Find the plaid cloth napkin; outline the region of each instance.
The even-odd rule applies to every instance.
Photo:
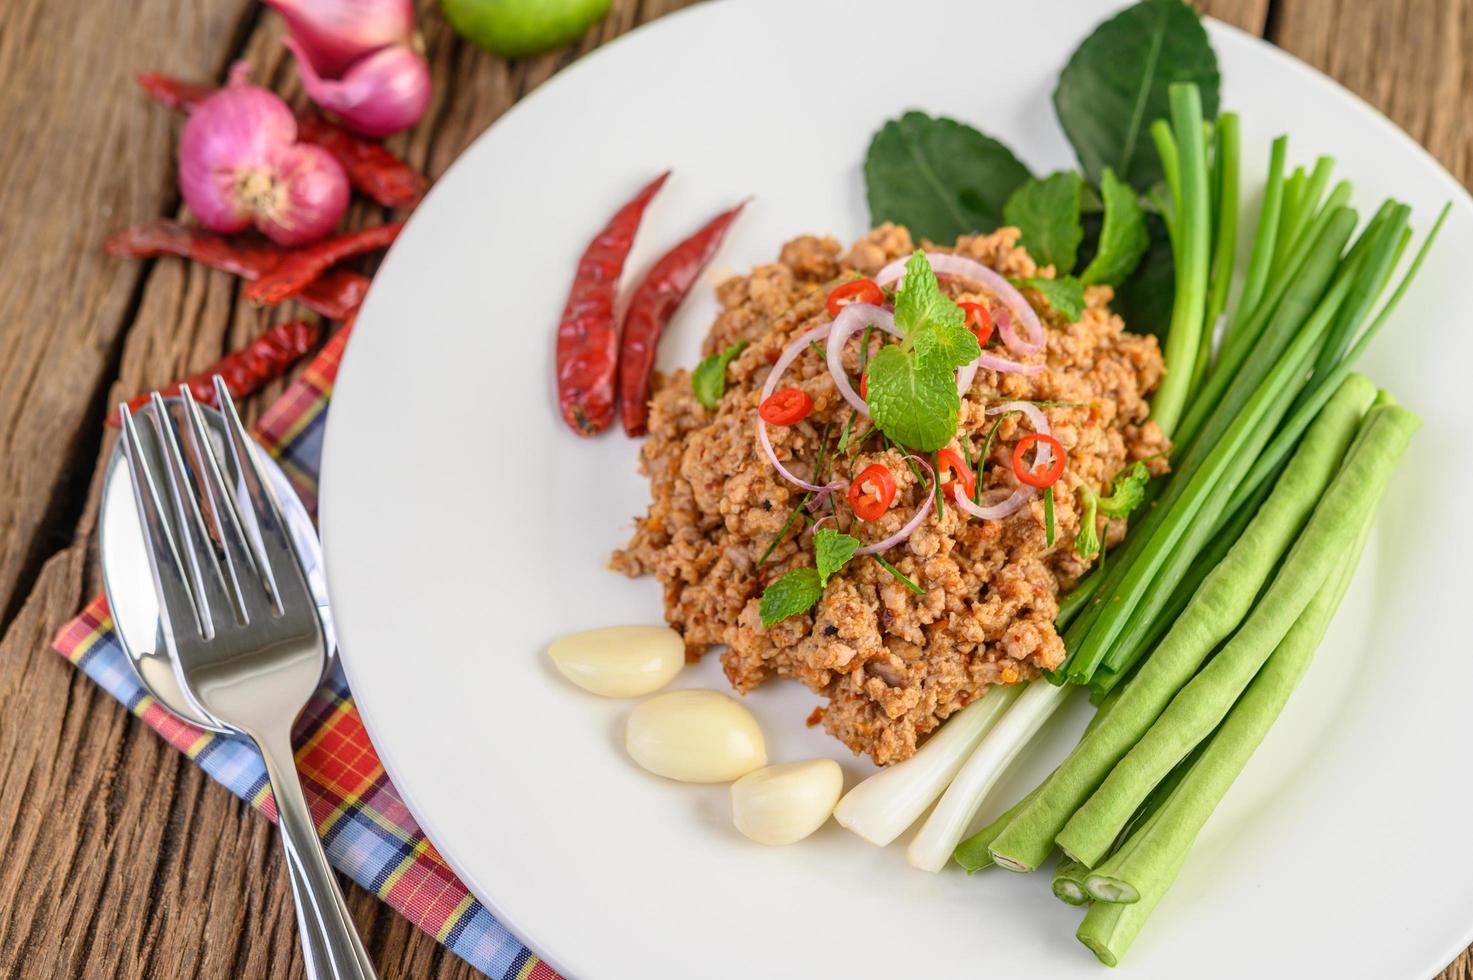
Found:
[[[296,730],[296,761],[316,823],[331,863],[479,970],[498,980],[556,980],[558,975],[517,940],[468,892],[424,836],[388,777],[366,733],[340,668],[336,666],[303,713]],[[221,784],[274,821],[275,807],[260,756],[247,741],[206,732],[176,718],[142,689],[114,630],[104,597],[98,597],[60,631],[53,644],[58,651]],[[316,510],[316,484],[327,406],[349,330],[337,333],[303,374],[261,420],[256,434],[294,483],[309,508]]]

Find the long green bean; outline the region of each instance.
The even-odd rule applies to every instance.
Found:
[[[1382,406],[1367,413],[1363,436],[1358,439],[1265,593],[1225,647],[1185,685],[1137,743],[1117,763],[1101,785],[1073,815],[1055,840],[1067,854],[1091,866],[1103,859],[1121,829],[1159,781],[1216,728],[1315,595],[1336,570],[1371,517],[1419,421],[1413,413],[1395,406]]]
[[[1253,598],[1300,530],[1339,461],[1363,411],[1374,396],[1374,386],[1361,377],[1343,386],[1316,422],[1291,463],[1290,469],[1222,562],[1214,568],[1165,639],[1129,684],[1122,687],[1111,713],[1083,740],[996,836],[989,849],[995,861],[1015,870],[1035,870],[1053,847],[1054,838],[1125,753],[1139,740],[1170,700],[1218,644],[1229,635],[1247,613]]]

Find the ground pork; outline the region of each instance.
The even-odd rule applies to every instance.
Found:
[[[1156,339],[1128,333],[1108,307],[1110,287],[1088,287],[1083,317],[1071,324],[1033,291],[1026,292],[1047,327],[1046,372],[1031,376],[980,370],[962,405],[955,447],[973,460],[995,422],[984,409],[1004,399],[1042,401],[1053,432],[1068,452],[1068,465],[1055,490],[1056,542],[1046,546],[1043,501],[1039,497],[1003,521],[978,521],[950,506],[885,556],[925,593],[916,595],[876,561],[856,558],[831,579],[815,609],[765,628],[758,602],[764,586],[791,569],[813,564],[812,540],[802,519],[783,530],[805,496],[775,472],[755,439],[759,392],[778,354],[798,333],[826,321],[825,298],[835,279],[854,272],[870,275],[915,247],[905,228],[885,224],[847,251],[832,238],[802,237],[784,245],[778,261],[717,286],[721,310],[704,343],[708,355],[744,339],[748,345],[729,367],[727,392],[714,412],[695,400],[686,370],[659,381],[640,464],[650,481],[652,502],[626,547],[613,555],[612,568],[630,575],[654,574],[663,585],[667,621],[682,633],[692,658],[720,645],[726,676],[743,693],[773,677],[797,679],[828,700],[821,719],[829,732],[881,765],[906,759],[940,722],[992,684],[1019,683],[1061,663],[1065,650],[1053,624],[1060,594],[1089,567],[1072,548],[1079,521],[1078,486],[1102,490],[1133,459],[1162,472],[1167,442],[1148,416],[1147,396],[1163,375]],[[775,450],[794,473],[810,479],[822,445],[830,456],[851,411],[837,391],[821,357],[800,355],[783,379],[813,397],[814,411],[796,426],[770,429]],[[852,474],[877,461],[894,472],[898,490],[891,510],[876,522],[858,522],[843,506],[829,523],[870,542],[899,530],[914,513],[925,490],[901,456],[859,420],[835,472]],[[953,248],[1010,276],[1048,275],[1017,245],[1018,231],[1006,228],[986,236],[961,238]],[[998,424],[980,480],[987,489],[1016,487],[1008,456],[1030,427],[1016,414]],[[941,286],[956,300],[998,305],[997,299],[966,280],[944,279]],[[1101,522],[1102,537],[1110,545],[1124,536],[1124,521]],[[857,371],[860,341],[856,336],[845,351],[846,365]]]

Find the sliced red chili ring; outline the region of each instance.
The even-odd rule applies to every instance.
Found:
[[[1053,485],[1063,473],[1066,462],[1065,450],[1057,439],[1050,435],[1038,433],[1030,433],[1020,439],[1012,454],[1011,463],[1015,474],[1020,481],[1030,486],[1042,489]],[[1041,472],[1034,468],[1030,468],[1024,461],[1025,452],[1039,442],[1046,445],[1053,451],[1049,464]]]
[[[780,389],[763,401],[759,407],[759,414],[762,419],[772,425],[789,426],[797,423],[810,414],[813,408],[812,398],[800,389],[791,387]]]
[[[938,476],[945,493],[950,496],[953,492],[950,486],[956,479],[960,478],[964,496],[971,498],[975,491],[975,476],[961,455],[952,449],[946,448],[937,452]]]
[[[837,286],[829,293],[826,306],[830,316],[837,317],[843,307],[853,302],[863,302],[878,306],[884,304],[884,292],[871,278],[861,278],[848,281]]]
[[[876,521],[886,513],[896,494],[896,483],[888,467],[880,463],[875,463],[863,470],[852,482],[847,493],[847,499],[856,516],[865,521]]]
[[[990,312],[986,306],[978,303],[965,302],[958,304],[966,316],[965,324],[968,328],[977,338],[981,346],[985,347],[991,338],[994,330],[994,325]]]

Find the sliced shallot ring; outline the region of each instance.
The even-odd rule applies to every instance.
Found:
[[[827,364],[839,393],[857,412],[866,417],[870,415],[867,405],[850,383],[842,362],[842,353],[844,345],[855,332],[867,326],[876,327],[894,336],[903,336],[895,324],[893,313],[873,304],[854,302],[845,306],[831,324],[826,353]]]
[[[923,503],[909,521],[897,532],[882,540],[857,549],[856,554],[862,555],[873,554],[885,551],[908,538],[920,525],[929,514],[934,504],[934,493],[927,492]],[[934,479],[934,473],[928,461],[918,456],[907,456],[902,459],[915,459]]]
[[[774,391],[781,376],[796,358],[812,343],[822,339],[828,335],[833,324],[825,323],[802,334],[785,348],[773,366],[763,387],[760,401],[765,401]],[[759,443],[771,463],[786,480],[803,489],[821,495],[845,485],[844,481],[835,481],[827,485],[818,485],[802,480],[788,470],[778,458],[772,446],[766,422],[759,414],[757,424]]]
[[[1012,514],[1033,498],[1037,493],[1036,489],[1021,483],[1003,499],[988,505],[979,505],[967,497],[958,483],[952,491],[957,507],[982,520],[999,520]],[[1018,411],[1025,415],[1037,434],[1052,435],[1045,412],[1031,402],[1011,401],[987,408],[986,415],[999,415],[1007,412]],[[1038,442],[1033,465],[1047,465],[1051,458],[1052,450],[1045,442]],[[1001,492],[1002,488],[996,488],[988,493],[995,495]]]
[[[951,253],[937,252],[925,252],[926,256],[936,274],[966,278],[981,283],[998,296],[1027,333],[1027,340],[1018,337],[1011,324],[1005,329],[1000,328],[1005,344],[1015,353],[1028,354],[1042,350],[1045,340],[1044,328],[1036,313],[1023,295],[999,273],[978,261]],[[903,276],[909,255],[889,263],[875,278],[876,283],[883,287],[898,280]]]

